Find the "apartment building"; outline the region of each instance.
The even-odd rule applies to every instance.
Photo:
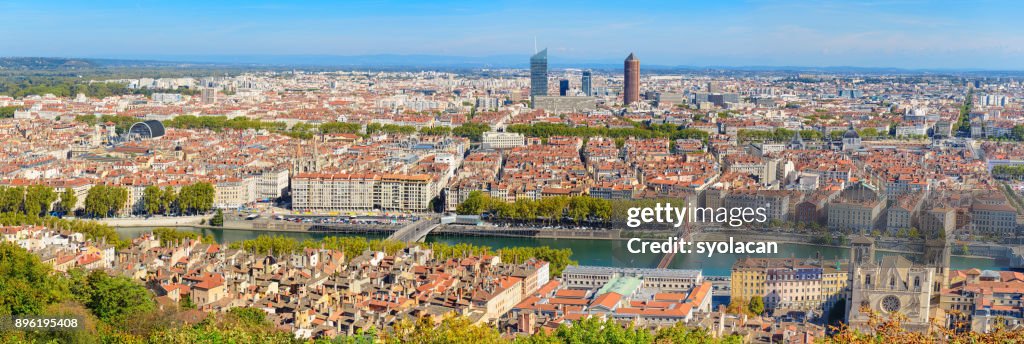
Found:
[[[293,209],[300,211],[321,212],[363,210],[375,209],[405,211],[422,211],[428,208],[431,200],[438,194],[437,184],[431,176],[423,174],[414,175],[394,174],[354,173],[350,174],[342,173],[333,174],[325,173],[301,173],[292,178],[292,195]]]
[[[284,196],[287,192],[289,181],[289,170],[286,168],[277,168],[275,169],[269,169],[262,171],[257,174],[256,185],[256,196],[257,200],[274,200]]]
[[[254,203],[257,199],[256,194],[256,176],[247,176],[242,178],[230,178],[216,182],[214,185],[215,193],[213,207],[219,209],[236,209],[248,204]]]
[[[999,271],[971,269],[952,272],[950,288],[943,290],[940,296],[940,306],[947,314],[947,325],[952,325],[959,321],[968,322],[972,331],[985,333],[990,332],[1001,326],[1008,329],[1018,328],[1024,325],[1024,273],[1008,271]]]
[[[825,261],[814,259],[776,258],[747,258],[738,260],[733,266],[731,272],[731,298],[742,300],[749,300],[754,297],[762,297],[767,310],[783,309],[788,310],[816,310],[827,311],[845,294],[848,271],[837,261]]]
[[[633,277],[641,280],[640,288],[649,288],[672,292],[685,292],[703,282],[702,270],[657,269],[645,268],[621,268],[590,266],[568,266],[563,272],[563,283],[568,288],[591,288],[600,287],[619,277]]]
[[[878,221],[885,205],[884,199],[865,200],[843,199],[830,204],[828,208],[828,227],[833,230],[843,230],[870,231],[876,228],[876,224]]]
[[[525,146],[525,137],[523,134],[506,132],[489,131],[482,134],[482,148],[487,149],[508,149]]]

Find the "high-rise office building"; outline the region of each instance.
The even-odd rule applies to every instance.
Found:
[[[592,72],[588,70],[582,72],[581,86],[583,93],[587,96],[592,96],[591,86],[592,78]]]
[[[200,95],[202,104],[212,104],[216,102],[217,90],[213,88],[208,87],[202,89]]]
[[[532,98],[536,96],[546,96],[548,88],[547,81],[547,49],[545,48],[531,57],[530,60],[530,81],[531,89],[530,94]]]
[[[624,61],[624,95],[623,99],[625,104],[628,105],[639,100],[640,90],[640,62],[632,52]]]
[[[559,82],[559,95],[562,96],[567,96],[567,95],[569,88],[569,80],[565,79],[561,79]]]

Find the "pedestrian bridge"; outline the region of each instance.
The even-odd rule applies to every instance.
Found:
[[[399,241],[407,243],[410,243],[422,241],[430,232],[440,226],[440,219],[427,216],[418,221],[410,223],[400,228],[390,235],[387,240]]]

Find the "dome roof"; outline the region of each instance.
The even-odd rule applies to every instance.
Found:
[[[843,134],[843,138],[846,139],[850,139],[855,138],[859,139],[860,137],[858,133],[853,129],[851,129],[853,128],[849,129]]]
[[[129,129],[129,134],[137,134],[144,138],[155,138],[163,136],[165,133],[165,129],[161,121],[153,120],[148,120],[143,122],[138,122],[132,125]]]

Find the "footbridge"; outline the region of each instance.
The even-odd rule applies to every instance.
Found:
[[[440,219],[432,216],[427,216],[418,221],[412,222],[400,228],[390,235],[386,240],[400,241],[408,243],[421,241],[432,231],[440,226]]]

